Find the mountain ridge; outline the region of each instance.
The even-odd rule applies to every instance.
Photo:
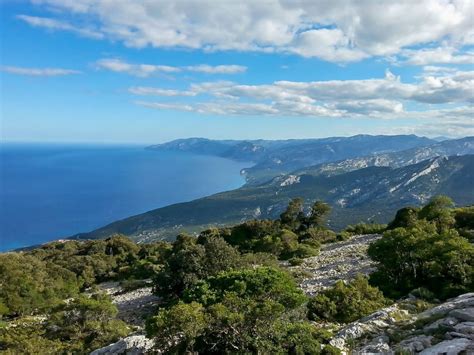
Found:
[[[243,171],[247,180],[247,184],[259,184],[267,181],[276,176],[308,166],[377,153],[393,152],[432,144],[437,142],[427,138],[414,135],[357,135],[349,137],[333,137],[313,139],[265,140],[213,140],[202,138],[181,139],[157,145],[146,147],[151,150],[180,151],[217,156],[236,160],[253,162],[255,164]]]
[[[169,239],[184,231],[192,232],[212,226],[221,226],[255,218],[262,219],[276,217],[282,212],[291,198],[305,196],[308,203],[317,199],[325,200],[333,206],[333,212],[329,224],[332,228],[339,229],[348,224],[364,221],[387,222],[398,208],[407,205],[417,205],[427,202],[433,195],[444,194],[449,195],[458,205],[466,205],[474,203],[474,189],[470,181],[474,181],[474,155],[461,155],[463,156],[437,157],[414,164],[398,168],[372,166],[333,176],[325,176],[301,175],[299,180],[288,184],[276,184],[272,181],[258,186],[245,186],[236,190],[220,193],[193,201],[173,205],[151,211],[115,222],[92,232],[76,235],[75,238],[102,238],[114,233],[123,233],[137,240]]]

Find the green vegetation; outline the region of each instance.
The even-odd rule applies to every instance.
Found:
[[[448,197],[440,196],[435,198],[421,209],[408,208],[398,211],[394,221],[389,226],[389,230],[385,232],[383,238],[371,245],[368,250],[370,257],[379,263],[378,270],[371,275],[371,283],[378,286],[386,295],[396,298],[406,294],[412,290],[421,287],[436,294],[437,298],[444,299],[474,289],[474,246],[459,233],[470,233],[472,226],[472,208],[460,209],[454,209],[452,202]]]
[[[378,234],[382,233],[387,229],[387,225],[385,224],[369,223],[360,223],[353,225],[349,225],[349,226],[345,228],[343,232],[345,232],[352,236],[352,235],[371,234]]]
[[[161,299],[160,310],[148,315],[146,333],[155,339],[158,348],[168,353],[235,353],[339,354],[338,350],[328,345],[332,334],[327,323],[347,323],[365,316],[391,303],[386,296],[394,299],[411,293],[425,300],[420,300],[419,309],[438,298],[446,298],[474,289],[474,247],[469,241],[474,233],[474,207],[456,208],[447,197],[436,197],[423,208],[401,208],[390,225],[362,224],[350,226],[339,236],[324,225],[331,208],[319,200],[306,210],[302,199],[293,199],[278,220],[253,220],[230,227],[208,229],[195,236],[180,234],[173,243],[163,242],[138,245],[121,235],[103,240],[55,242],[30,251],[0,254],[0,351],[10,354],[86,353],[115,341],[133,331],[132,327],[117,318],[117,309],[97,285],[106,281],[119,281],[125,291],[151,285]],[[291,265],[299,265],[308,257],[317,255],[322,244],[334,242],[361,233],[378,233],[385,230],[383,237],[369,246],[369,254],[378,264],[378,269],[369,278],[359,275],[348,283],[341,281],[312,298],[307,297],[297,285],[296,275],[306,271],[298,268],[291,274],[281,261],[285,260]]]
[[[108,297],[89,288],[102,281],[117,280],[127,281],[152,277],[161,269],[161,264],[170,247],[167,243],[155,243],[144,246],[139,246],[123,236],[116,236],[105,240],[54,242],[28,252],[0,254],[0,351],[13,354],[86,353],[112,342],[129,333],[130,329],[126,324],[116,318],[117,310]]]
[[[309,301],[308,308],[308,317],[313,320],[333,321],[346,323],[354,321],[383,307],[389,303],[384,297],[381,291],[375,287],[370,286],[367,279],[363,275],[358,275],[354,280],[347,284],[342,281],[338,281],[334,286],[320,293]]]

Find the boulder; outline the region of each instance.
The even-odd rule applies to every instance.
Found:
[[[416,336],[408,338],[402,341],[397,345],[397,349],[405,352],[414,353],[422,351],[426,348],[432,347],[431,346],[431,345],[433,338],[432,336],[420,335],[421,336]]]
[[[460,320],[465,321],[473,322],[474,320],[474,307],[470,307],[468,308],[456,309],[452,311],[449,313],[451,317],[454,317]]]
[[[122,339],[117,342],[102,348],[94,350],[90,355],[108,355],[115,354],[138,355],[145,354],[154,347],[154,341],[145,337],[144,335],[133,335]]]
[[[459,323],[459,319],[452,317],[448,317],[446,318],[442,318],[426,326],[422,329],[426,332],[434,331],[438,329],[440,328],[438,327],[452,327]]]
[[[473,334],[474,336],[474,322],[463,322],[454,326],[454,330],[459,333],[468,334]]]
[[[330,342],[331,345],[342,350],[345,349],[347,342],[351,340],[358,339],[367,334],[378,334],[382,333],[384,329],[395,323],[395,319],[391,316],[396,312],[401,312],[396,305],[387,307],[376,312],[357,321],[351,323],[339,330]]]
[[[457,355],[463,352],[469,353],[470,349],[474,350],[474,342],[468,339],[462,338],[455,338],[457,339],[443,341],[437,344],[422,351],[419,355],[437,355],[441,354],[446,355]]]
[[[359,350],[356,352],[359,354],[381,354],[388,353],[390,350],[389,341],[390,341],[388,337],[386,336],[379,336],[375,338],[371,341],[371,342],[363,347]]]
[[[436,307],[430,309],[419,314],[418,317],[420,319],[427,318],[440,315],[441,316],[448,314],[452,310],[461,308],[474,307],[474,293],[467,293],[462,295],[455,298],[451,299],[444,303]]]

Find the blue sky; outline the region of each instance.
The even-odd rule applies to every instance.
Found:
[[[472,1],[401,1],[392,6],[380,6],[372,1],[340,1],[290,2],[282,1],[183,1],[37,0],[31,1],[2,1],[1,22],[2,47],[1,64],[1,134],[4,141],[121,142],[154,143],[182,137],[199,136],[213,138],[265,138],[269,139],[344,136],[362,133],[373,134],[410,134],[457,137],[474,134],[473,111],[474,10]]]

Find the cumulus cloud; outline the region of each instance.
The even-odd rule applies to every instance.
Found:
[[[474,108],[471,106],[464,106],[450,109],[429,110],[422,112],[417,112],[405,113],[404,118],[409,118],[416,124],[409,126],[398,126],[390,129],[389,134],[412,134],[432,136],[462,137],[469,136],[474,136],[474,126],[472,123],[472,117],[474,117]],[[379,133],[387,134],[387,127]]]
[[[415,65],[444,64],[474,64],[474,52],[460,52],[452,47],[440,47],[436,48],[427,48],[415,50],[403,50],[400,57],[406,58],[401,62],[403,63]]]
[[[330,1],[280,0],[205,1],[177,0],[171,2],[123,0],[119,1],[95,0],[32,0],[37,4],[56,10],[55,16],[60,17],[64,14],[78,23],[93,22],[101,36],[116,41],[121,41],[127,46],[140,48],[146,47],[203,49],[208,51],[227,50],[275,52],[291,53],[307,57],[315,57],[334,62],[350,62],[373,56],[388,56],[400,54],[403,50],[416,48],[431,43],[443,44],[454,49],[451,57],[437,53],[438,63],[465,63],[471,56],[456,51],[460,48],[474,43],[474,31],[472,25],[472,14],[474,10],[474,2],[470,0],[422,0],[418,1],[402,0],[394,2],[365,0],[334,0]],[[40,22],[26,21],[33,25],[72,31],[81,27],[63,22],[49,22],[44,19]],[[411,63],[432,63],[428,52],[404,52]]]
[[[45,77],[52,76],[61,76],[81,73],[80,71],[67,69],[57,68],[30,68],[11,66],[2,66],[1,70],[8,73],[13,74],[29,76]]]
[[[171,109],[192,112],[224,115],[229,114],[245,115],[250,114],[258,114],[288,116],[335,117],[367,117],[385,118],[408,117],[409,113],[404,108],[404,103],[415,103],[419,105],[448,104],[460,105],[474,103],[474,71],[451,71],[445,72],[428,68],[427,74],[420,77],[417,83],[405,83],[388,70],[382,79],[315,81],[311,82],[277,81],[269,84],[253,85],[246,85],[228,81],[205,82],[191,85],[185,90],[175,90],[147,87],[135,87],[128,89],[132,94],[171,97],[202,96],[214,98],[215,101],[187,103],[148,103],[140,102],[141,105],[159,109]],[[457,118],[462,112],[453,111]],[[421,115],[417,110],[416,115]]]
[[[186,71],[193,72],[197,72],[209,74],[233,74],[245,72],[248,67],[236,65],[219,65],[215,66],[207,65],[201,65],[185,66],[181,67],[164,65],[138,64],[134,64],[128,63],[119,59],[101,59],[96,62],[96,68],[117,72],[124,73],[140,77],[148,77],[155,74],[164,73],[168,74]]]

